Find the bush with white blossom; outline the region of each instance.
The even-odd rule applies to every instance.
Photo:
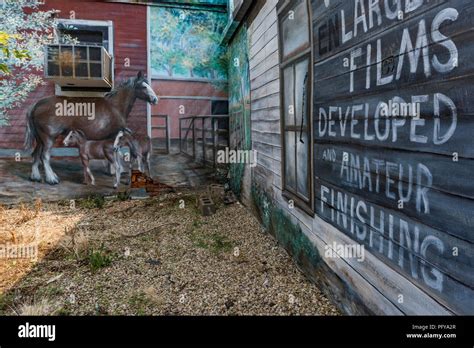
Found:
[[[43,82],[42,75],[44,64],[44,45],[54,42],[54,31],[57,25],[54,19],[55,10],[40,11],[41,0],[4,0],[0,5],[0,126],[8,124],[8,111],[21,105],[27,98],[30,93]]]

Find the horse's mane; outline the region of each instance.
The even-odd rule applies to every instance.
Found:
[[[132,77],[122,82],[116,87],[109,92],[105,94],[105,98],[110,98],[116,95],[117,95],[118,91],[124,88],[128,88],[133,87],[138,80],[138,78],[136,77]]]

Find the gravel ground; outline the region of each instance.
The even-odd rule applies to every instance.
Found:
[[[8,240],[13,233],[20,234],[21,230],[30,231],[41,222],[40,258],[37,262],[22,260],[0,260],[0,314],[107,315],[340,315],[334,305],[311,283],[301,274],[285,251],[267,234],[263,232],[257,220],[240,204],[225,206],[219,203],[216,214],[202,218],[196,207],[196,193],[181,192],[141,201],[107,201],[102,208],[88,208],[94,201],[78,202],[75,209],[70,209],[68,203],[47,205],[34,208],[17,207],[0,210],[0,239]]]

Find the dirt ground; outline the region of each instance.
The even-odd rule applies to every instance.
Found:
[[[260,226],[259,222],[240,204],[225,206],[215,197],[218,208],[216,214],[206,217],[201,216],[196,206],[196,192],[181,191],[145,200],[134,201],[118,199],[107,201],[97,197],[80,200],[72,208],[69,201],[46,204],[38,200],[34,204],[5,207],[0,208],[0,245],[19,245],[39,242],[38,259],[0,259],[0,314],[7,315],[47,314],[52,315],[339,315],[338,311],[314,284],[310,283],[298,270],[288,255]]]

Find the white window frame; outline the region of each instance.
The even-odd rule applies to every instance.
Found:
[[[87,26],[104,27],[108,27],[108,52],[111,57],[111,61],[112,87],[113,89],[115,82],[115,75],[114,40],[114,34],[113,21],[95,20],[71,19],[57,19],[56,21],[60,24],[68,25],[72,26],[76,25]],[[83,91],[63,91],[61,87],[57,84],[55,84],[55,95],[59,96],[74,97],[103,97],[105,93],[103,92],[94,92],[85,90]],[[55,35],[55,39],[59,41],[59,34],[56,29]]]

